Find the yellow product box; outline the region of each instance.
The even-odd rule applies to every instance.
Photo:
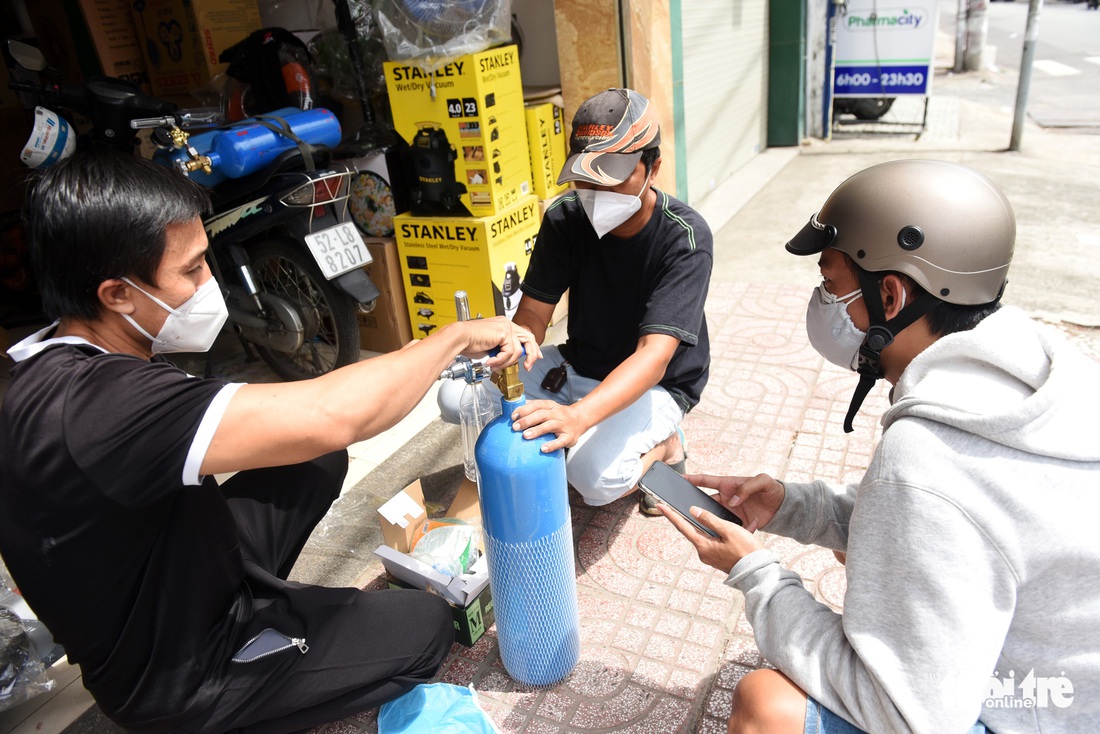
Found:
[[[221,53],[262,27],[257,0],[131,0],[131,10],[141,40],[152,92],[156,95],[183,95],[207,85],[216,75],[225,71],[227,65],[218,61]]]
[[[569,183],[558,185],[557,180],[567,157],[568,145],[568,136],[565,130],[563,109],[551,102],[532,105],[528,105],[525,112],[534,192],[540,199],[551,199],[569,188]]]
[[[432,73],[405,62],[385,62],[383,66],[395,130],[409,146],[412,170],[410,200],[412,212],[418,215],[487,216],[507,209],[532,192],[524,103],[517,47],[511,44],[464,56]]]
[[[427,336],[438,327],[457,319],[454,295],[459,289],[467,292],[471,316],[513,315],[520,299],[519,285],[526,271],[539,229],[538,199],[532,193],[501,213],[486,217],[419,217],[406,213],[394,218],[396,237],[410,322],[415,339]]]

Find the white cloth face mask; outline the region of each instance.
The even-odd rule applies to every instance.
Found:
[[[178,307],[173,308],[141,288],[127,278],[122,279],[141,292],[170,314],[156,337],[152,336],[128,314],[123,314],[124,318],[151,342],[151,351],[155,354],[175,353],[179,352],[196,353],[206,352],[210,349],[228,318],[228,310],[216,280],[211,278],[198,288],[192,297]]]
[[[650,178],[648,174],[645,182],[637,195],[622,194],[610,191],[591,189],[577,189],[577,194],[584,210],[598,237],[601,238],[627,221],[641,208],[641,195],[647,191]]]
[[[862,296],[861,290],[857,290],[843,296],[835,296],[827,291],[823,285],[819,285],[811,294],[807,308],[806,319],[807,334],[814,349],[832,364],[855,371],[859,349],[867,334],[856,327],[848,314],[847,306]]]

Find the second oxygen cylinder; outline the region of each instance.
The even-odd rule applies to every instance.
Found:
[[[240,178],[268,166],[283,152],[298,145],[294,140],[270,129],[252,117],[226,128],[205,132],[191,136],[189,143],[198,153],[209,156],[213,171],[209,175],[200,170],[188,174],[191,179],[207,186],[213,186],[229,178]],[[285,108],[264,115],[283,119],[297,138],[314,145],[335,146],[341,141],[341,129],[339,121],[331,111],[323,108],[304,110]],[[171,152],[158,151],[153,158],[159,161],[186,162],[188,157],[184,149]]]
[[[522,394],[516,399],[501,398],[502,413],[483,430],[475,447],[485,545],[494,604],[500,652],[505,669],[516,681],[533,686],[551,686],[567,676],[579,660],[580,639],[571,518],[568,502],[564,450],[543,454],[540,448],[551,436],[528,440],[512,429],[510,415],[527,400]]]

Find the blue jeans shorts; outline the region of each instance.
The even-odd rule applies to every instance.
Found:
[[[867,734],[863,730],[859,729],[823,706],[811,697],[808,697],[804,730],[804,734]],[[979,722],[966,732],[966,734],[991,734],[984,725]]]

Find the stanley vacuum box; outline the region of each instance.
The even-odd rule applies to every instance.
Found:
[[[527,129],[517,46],[509,45],[463,56],[431,74],[410,62],[385,62],[383,66],[395,129],[407,145],[411,210],[416,215],[490,216],[513,206],[532,191]]]
[[[440,326],[457,319],[453,293],[459,290],[467,291],[471,316],[513,316],[521,296],[519,287],[536,240],[540,224],[537,196],[531,194],[512,207],[496,215],[478,218],[466,217],[419,217],[404,213],[394,218],[396,240],[413,338],[423,338]]]

